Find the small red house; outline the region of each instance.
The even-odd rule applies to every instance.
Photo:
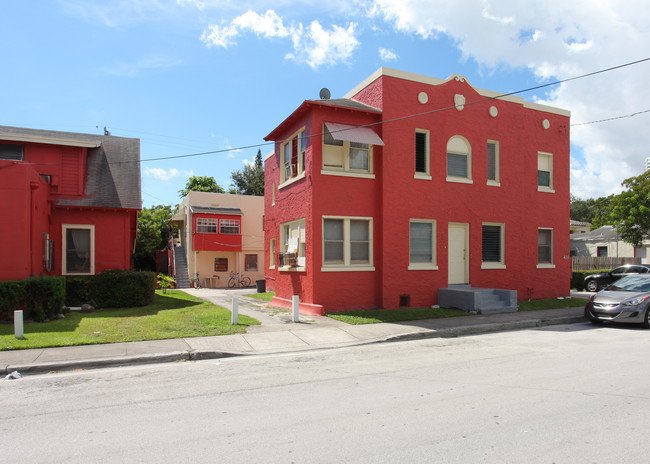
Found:
[[[47,275],[93,275],[107,269],[129,269],[137,230],[137,214],[141,207],[140,180],[140,154],[139,139],[39,130],[0,126],[0,208],[3,212],[0,222],[0,236],[5,246],[0,273],[0,280],[18,280],[32,276]]]
[[[275,151],[265,159],[265,224],[267,287],[276,291],[275,304],[288,305],[292,295],[300,296],[301,311],[318,315],[326,311],[373,308],[426,307],[439,303],[439,290],[457,285],[511,290],[520,299],[568,296],[570,289],[569,214],[569,112],[471,86],[464,77],[456,75],[444,80],[381,68],[341,99],[306,100],[264,139],[275,141]]]

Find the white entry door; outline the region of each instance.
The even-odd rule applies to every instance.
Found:
[[[448,285],[461,284],[469,284],[468,273],[468,236],[469,224],[463,223],[448,223]]]

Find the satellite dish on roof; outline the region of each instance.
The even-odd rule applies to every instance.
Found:
[[[326,100],[330,99],[331,95],[329,89],[325,88],[322,88],[320,91],[320,99]]]

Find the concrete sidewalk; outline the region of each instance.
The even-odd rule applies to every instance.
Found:
[[[188,293],[231,309],[233,296],[239,298],[239,313],[253,317],[262,323],[258,326],[250,326],[245,334],[122,343],[8,351],[0,351],[0,376],[17,370],[22,374],[163,362],[200,360],[242,355],[265,354],[340,347],[381,342],[421,338],[450,337],[500,331],[584,322],[582,307],[438,319],[352,326],[326,317],[301,315],[299,323],[292,323],[290,313],[266,306],[265,302],[243,296],[255,292],[251,289],[183,289]]]

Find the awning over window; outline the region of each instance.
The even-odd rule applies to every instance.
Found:
[[[329,122],[325,122],[325,125],[330,132],[333,138],[337,140],[347,141],[375,145],[384,145],[384,143],[381,139],[373,130],[368,127],[361,127],[338,123]]]

